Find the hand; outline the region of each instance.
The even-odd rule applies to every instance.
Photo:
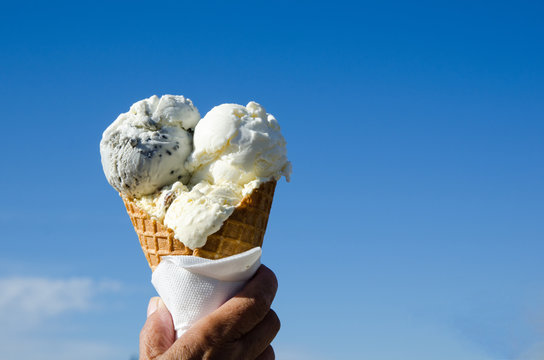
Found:
[[[197,322],[177,340],[171,316],[161,299],[157,297],[151,299],[148,308],[148,318],[140,334],[140,360],[185,360],[208,359],[264,360],[275,359],[274,351],[270,345],[280,328],[280,322],[276,314],[270,307],[277,290],[277,280],[273,272],[262,264],[255,275],[238,294],[212,313]]]

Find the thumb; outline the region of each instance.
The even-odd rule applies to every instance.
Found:
[[[168,350],[175,341],[175,332],[171,316],[163,301],[160,297],[154,297],[150,299],[148,307],[148,318],[141,331],[140,336],[140,360],[154,359]]]

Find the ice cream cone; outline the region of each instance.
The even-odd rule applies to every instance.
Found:
[[[210,259],[217,259],[244,252],[252,248],[262,246],[264,236],[272,203],[276,181],[270,181],[263,184],[243,199],[231,215],[217,232],[208,236],[206,243],[202,248],[192,249],[188,248],[180,241],[174,238],[174,232],[160,221],[151,218],[151,216],[137,206],[134,201],[127,197],[122,197],[135,230],[138,235],[143,252],[152,270],[156,268],[160,262],[162,256],[175,255],[192,255]]]

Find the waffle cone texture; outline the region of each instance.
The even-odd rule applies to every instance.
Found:
[[[174,238],[174,232],[160,221],[154,219],[146,212],[138,207],[133,200],[126,197],[122,197],[146,258],[152,270],[156,268],[160,262],[162,256],[177,255],[191,255],[211,259],[218,259],[244,252],[252,248],[262,246],[276,185],[276,180],[264,183],[242,199],[241,203],[237,206],[231,215],[217,232],[208,236],[206,243],[203,247],[194,249],[187,248],[181,241]]]

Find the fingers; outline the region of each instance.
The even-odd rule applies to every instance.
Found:
[[[265,359],[270,357],[266,354],[271,350],[270,344],[280,329],[280,321],[276,313],[272,310],[270,310],[262,321],[258,324],[245,336],[240,341],[240,345],[246,354],[247,359],[259,359],[264,356]],[[272,354],[273,356],[273,349]]]
[[[273,349],[272,346],[269,345],[265,350],[265,351],[258,356],[255,360],[275,360],[275,354]]]
[[[270,310],[261,322],[254,327],[251,331],[239,340],[231,341],[225,338],[217,338],[211,337],[207,334],[190,330],[181,337],[169,350],[165,355],[165,359],[189,359],[240,360],[252,360],[257,359],[262,360],[275,359],[274,352],[270,344],[280,329],[280,322],[278,317],[274,311]]]
[[[275,312],[269,309],[277,291],[277,279],[271,270],[262,265],[253,277],[235,297],[229,300],[211,314],[197,322],[173,344],[165,355],[165,358],[180,359],[255,359],[260,355],[260,359],[274,359],[273,349],[266,349],[279,330],[280,322]]]
[[[225,303],[218,309],[208,316],[208,324],[212,325],[208,330],[214,336],[228,339],[234,341],[241,338],[262,321],[269,311],[277,290],[278,285],[277,280],[273,272],[262,264],[255,275],[236,296]]]
[[[141,331],[140,336],[140,360],[154,359],[165,352],[175,341],[175,332],[171,316],[163,302],[158,296],[150,299],[148,310],[148,318]]]

